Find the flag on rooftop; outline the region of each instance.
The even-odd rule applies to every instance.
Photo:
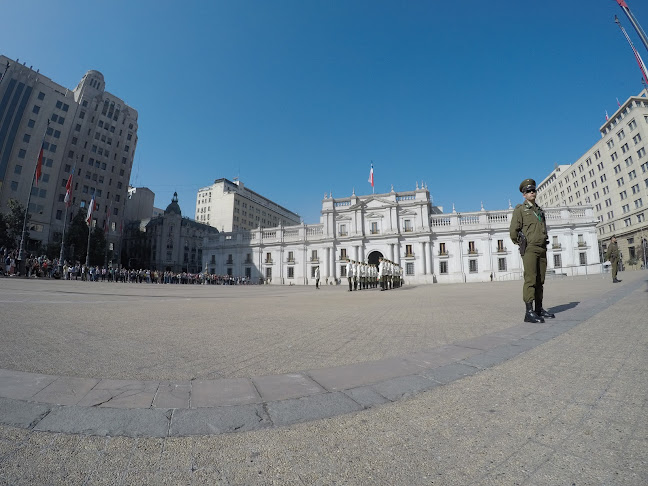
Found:
[[[371,184],[372,188],[374,187],[374,174],[373,163],[371,163],[370,174],[368,182]]]

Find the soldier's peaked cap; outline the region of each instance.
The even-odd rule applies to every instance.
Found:
[[[520,184],[519,188],[520,192],[524,192],[524,190],[528,188],[532,188],[534,189],[536,188],[536,184],[535,180],[531,179],[526,179]]]

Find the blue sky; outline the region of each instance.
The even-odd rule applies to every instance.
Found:
[[[544,179],[556,164],[571,164],[600,138],[599,128],[620,102],[642,90],[641,75],[629,46],[613,20],[617,14],[646,62],[648,54],[615,0],[533,1],[494,0],[436,1],[327,0],[138,1],[84,2],[80,1],[0,0],[3,22],[0,31],[0,53],[27,63],[62,85],[73,89],[89,68],[103,72],[108,90],[139,111],[139,140],[130,184],[148,187],[156,193],[156,206],[165,208],[176,190],[184,216],[194,217],[196,191],[222,177],[239,177],[248,187],[300,214],[306,223],[318,223],[324,192],[340,197],[372,193],[368,180],[370,162],[374,163],[376,192],[413,190],[417,181],[425,181],[435,202],[446,210],[470,211],[507,208],[509,199],[519,203],[518,183],[525,178]],[[644,29],[648,27],[648,3],[637,0],[627,2]]]

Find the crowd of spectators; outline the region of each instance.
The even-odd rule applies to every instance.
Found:
[[[248,278],[225,275],[216,275],[204,273],[161,271],[146,269],[133,269],[98,266],[87,266],[78,262],[73,264],[65,261],[62,267],[62,273],[59,273],[59,263],[58,259],[49,260],[45,255],[39,256],[29,255],[25,263],[25,271],[28,278],[48,278],[72,280],[131,283],[166,284],[198,284],[221,285],[245,285],[253,283]],[[18,259],[18,251],[1,248],[0,253],[4,261],[0,274],[6,276],[19,276]]]

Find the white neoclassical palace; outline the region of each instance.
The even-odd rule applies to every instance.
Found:
[[[304,224],[216,234],[204,238],[203,261],[205,271],[214,274],[246,277],[253,282],[286,285],[313,285],[315,268],[320,266],[321,283],[334,283],[345,277],[346,259],[376,263],[381,255],[403,267],[405,284],[472,282],[521,278],[522,262],[518,250],[509,238],[509,225],[513,208],[494,211],[481,210],[469,213],[443,213],[441,208],[433,205],[426,187],[418,188],[414,191],[356,196],[336,199],[325,195],[319,224]],[[571,275],[602,272],[596,233],[597,220],[590,206],[562,207],[546,208],[550,243],[548,249],[548,272]]]

